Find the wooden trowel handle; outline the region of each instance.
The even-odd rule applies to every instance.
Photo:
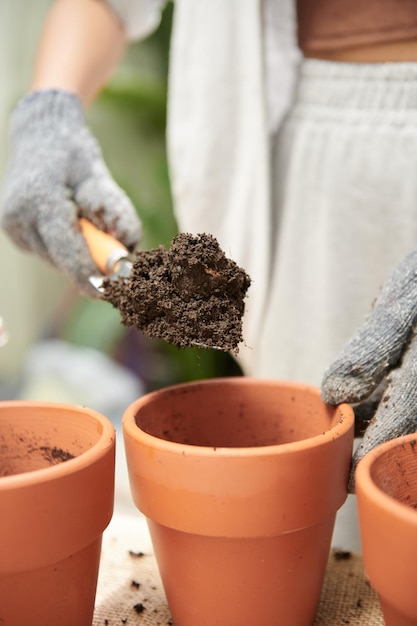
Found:
[[[80,218],[79,221],[81,231],[86,241],[93,259],[97,266],[103,274],[110,274],[114,272],[115,266],[120,259],[128,257],[128,250],[118,240],[98,228],[85,218]]]

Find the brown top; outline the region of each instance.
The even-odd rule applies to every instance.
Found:
[[[297,0],[298,28],[298,40],[299,46],[304,53],[343,49],[392,42],[406,41],[417,38],[417,0]]]

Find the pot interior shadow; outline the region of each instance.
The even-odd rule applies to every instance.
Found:
[[[371,470],[371,477],[376,486],[389,496],[401,503],[417,510],[417,436],[416,439],[403,443],[388,450],[373,463]]]

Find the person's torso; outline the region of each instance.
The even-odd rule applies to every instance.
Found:
[[[347,60],[372,61],[372,57],[361,59],[361,52],[376,49],[383,55],[387,55],[387,60],[407,60],[407,54],[413,61],[417,54],[417,0],[297,0],[298,44],[304,55],[308,57],[329,58],[347,57]],[[358,59],[355,59],[355,51],[359,51]],[[350,51],[354,52],[350,60]],[[385,59],[374,58],[376,61]]]

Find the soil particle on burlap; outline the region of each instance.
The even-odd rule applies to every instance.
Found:
[[[162,246],[152,250],[136,252],[130,278],[105,279],[103,283],[103,298],[120,311],[123,325],[136,327],[151,337],[164,340],[181,348],[198,345],[237,352],[239,344],[243,341],[242,326],[246,295],[250,284],[250,279],[246,272],[224,254],[215,238],[207,234],[192,235],[187,233],[182,233],[173,238],[169,250]]]

